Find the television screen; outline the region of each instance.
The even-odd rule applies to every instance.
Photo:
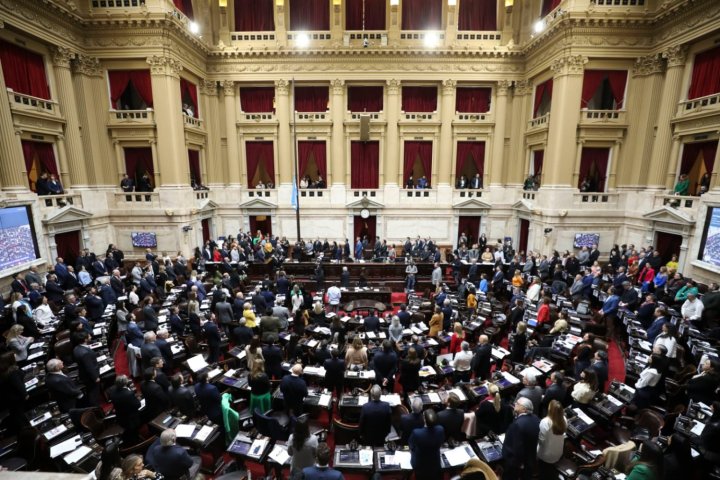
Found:
[[[32,217],[29,206],[19,206],[0,209],[0,271],[21,265],[29,263],[39,258],[39,252],[35,235],[34,226],[31,220]]]
[[[157,240],[155,232],[132,232],[131,235],[132,243],[133,247],[148,248],[153,248],[157,247]]]
[[[578,248],[587,247],[589,248],[593,245],[599,245],[599,234],[591,233],[576,233],[574,240],[574,248]]]
[[[714,266],[720,267],[720,208],[714,207],[708,207],[708,210],[699,252],[698,259]]]

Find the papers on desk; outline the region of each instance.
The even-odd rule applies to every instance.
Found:
[[[519,384],[520,380],[507,372],[503,371],[501,373],[504,379],[512,384]]]
[[[590,425],[594,425],[595,422],[582,410],[579,408],[575,408],[573,409],[578,416],[585,424]]]
[[[37,385],[39,383],[39,379],[36,377],[34,377],[34,378],[26,382],[25,381],[25,385],[26,389],[30,389]]]
[[[82,444],[81,436],[77,435],[56,445],[50,447],[50,457],[55,458],[65,453],[75,450],[78,446]]]
[[[550,362],[544,359],[538,359],[532,363],[532,366],[544,373],[547,373],[552,370],[553,366],[554,365]]]
[[[175,427],[176,436],[179,438],[192,438],[193,434],[195,430],[195,425],[189,424],[180,424]]]
[[[213,430],[213,427],[207,425],[202,427],[195,437],[195,440],[200,441],[198,442],[203,442],[209,437]]]
[[[30,361],[43,356],[45,355],[45,352],[41,350],[30,355],[25,359],[28,361]]]
[[[187,360],[188,367],[195,373],[196,373],[204,368],[208,367],[207,363],[201,353]]]
[[[535,367],[531,366],[526,368],[519,374],[524,378],[527,376],[529,377],[538,379],[541,375],[542,377],[542,372]]]
[[[455,393],[461,401],[465,401],[468,399],[467,398],[464,392],[459,388],[453,388],[447,393]]]
[[[94,328],[93,331],[93,336],[102,335],[102,328]]]
[[[276,444],[273,449],[269,454],[269,458],[273,461],[281,465],[286,464],[290,460],[290,456],[287,451],[287,447],[282,445]]]
[[[435,346],[439,345],[437,341],[433,338],[427,338],[427,341],[428,345],[433,346]]]
[[[52,414],[49,412],[45,412],[45,413],[35,418],[30,421],[31,426],[34,427],[42,423],[51,418],[52,418]]]
[[[97,362],[101,362],[107,359],[107,355],[101,355],[97,357]]]
[[[438,393],[434,392],[430,392],[427,394],[431,403],[442,403],[441,399]]]
[[[91,349],[94,350],[102,347],[104,345],[100,342],[96,342],[89,345],[87,346]]]
[[[110,365],[105,365],[99,368],[99,374],[102,375],[112,369],[112,366]]]
[[[183,350],[183,346],[179,343],[175,343],[171,344],[171,351],[174,355],[182,352]]]
[[[492,347],[492,356],[496,358],[497,359],[503,359],[511,353],[507,350],[501,347],[497,346],[498,347]]]
[[[329,408],[332,398],[333,397],[329,394],[321,394],[318,403],[318,405],[324,407]]]
[[[373,450],[369,449],[363,449],[359,450],[359,462],[361,466],[368,466],[373,465]]]
[[[27,348],[30,350],[43,347],[45,344],[45,342],[37,342],[32,344]]]
[[[330,329],[326,327],[320,327],[316,328],[316,333],[319,333],[324,335],[328,335],[328,337],[332,333]]]
[[[436,374],[435,370],[430,366],[422,366],[419,372],[419,376],[422,378],[434,375]]]
[[[49,430],[43,433],[43,436],[49,441],[68,430],[66,426],[62,424]]]
[[[468,450],[472,451],[467,445],[463,445],[450,450],[448,450],[442,454],[450,466],[453,467],[461,465],[465,465],[469,459],[476,457],[476,456],[473,452],[472,457],[468,451]]]
[[[367,403],[369,399],[368,396],[362,395],[357,397],[358,399],[357,405],[360,406],[361,406]]]
[[[303,373],[306,375],[310,375],[322,377],[325,377],[326,373],[326,370],[322,367],[318,367],[308,366],[304,368]]]
[[[141,398],[143,399],[140,399],[140,405],[141,405],[139,410],[143,410],[145,408],[146,402],[145,398]]]
[[[220,368],[216,368],[208,372],[208,378],[211,379],[212,379],[222,374],[223,372],[224,371]]]
[[[225,377],[233,377],[235,374],[237,370],[235,369],[231,369],[227,371],[224,374]]]
[[[701,435],[705,427],[705,423],[696,422],[695,423],[691,430],[690,431],[693,435],[700,436]]]
[[[307,344],[308,348],[314,348],[318,345],[318,341],[314,339],[309,341],[308,342]]]
[[[617,406],[623,406],[623,403],[618,399],[611,395],[608,395],[607,398],[610,402]]]
[[[268,443],[268,439],[256,439],[252,444],[248,453],[248,455],[255,457],[261,456],[265,449]]]
[[[389,394],[387,395],[381,395],[381,401],[387,402],[392,408],[401,404],[401,400],[399,395],[397,394]]]
[[[404,451],[396,450],[394,455],[390,455],[388,454],[384,455],[384,465],[397,465],[400,469],[407,470],[412,470],[411,461],[411,453],[408,451]]]
[[[83,445],[78,448],[78,449],[71,453],[65,456],[64,459],[67,464],[73,464],[77,463],[81,460],[92,451],[90,447]]]

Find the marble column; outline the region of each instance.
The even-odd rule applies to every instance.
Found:
[[[228,184],[231,186],[237,186],[241,185],[241,177],[239,147],[238,143],[237,124],[236,87],[234,81],[225,80],[223,84],[225,111],[225,117],[227,136],[227,159],[229,180]]]
[[[532,90],[532,86],[530,82],[526,80],[515,81],[513,89],[511,117],[513,120],[510,125],[510,136],[513,140],[509,146],[509,157],[505,180],[505,185],[522,185],[527,174],[528,156],[529,154],[524,141],[524,133],[527,123],[525,120],[528,116],[529,104],[528,97]]]
[[[345,101],[344,92],[344,81],[340,79],[336,79],[331,82],[332,98],[331,104],[332,130],[331,170],[330,175],[332,179],[326,179],[328,185],[333,184],[344,185],[346,182],[346,162],[345,147],[344,124]]]
[[[4,192],[15,192],[26,191],[28,188],[25,163],[19,133],[15,131],[12,114],[7,95],[7,90],[2,71],[2,66],[0,65],[0,165],[0,184]],[[2,28],[2,22],[0,22],[0,28]]]
[[[442,84],[442,95],[440,113],[440,122],[441,120],[439,150],[437,155],[438,161],[438,177],[436,183],[438,187],[442,185],[446,186],[455,184],[452,180],[453,164],[452,159],[454,158],[453,149],[452,123],[455,116],[455,94],[457,81],[453,80],[445,80]]]
[[[386,89],[387,93],[386,117],[387,121],[387,135],[386,148],[384,162],[384,184],[398,186],[398,180],[402,175],[400,157],[399,129],[398,127],[400,112],[400,81],[395,79],[387,80],[387,85]],[[402,180],[399,185],[402,185]]]
[[[207,185],[220,185],[224,183],[223,167],[221,159],[220,136],[220,127],[218,97],[218,89],[216,80],[203,80],[200,85],[200,89],[202,97],[204,115],[208,134],[204,155],[207,173],[207,176],[203,178],[203,182]]]
[[[278,142],[277,149],[279,158],[277,159],[279,178],[280,184],[291,184],[295,169],[294,163],[295,159],[294,155],[295,149],[290,128],[294,112],[290,112],[289,83],[285,80],[279,80],[275,82],[276,114],[278,122]]]
[[[495,105],[495,125],[492,140],[492,153],[489,172],[489,186],[501,186],[505,183],[504,164],[505,130],[506,130],[507,110],[508,90],[512,82],[505,80],[500,80],[496,86]],[[483,185],[488,185],[484,180]]]

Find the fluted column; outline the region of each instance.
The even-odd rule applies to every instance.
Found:
[[[661,96],[661,101],[656,119],[657,128],[655,134],[655,140],[652,151],[650,168],[648,170],[648,186],[660,188],[672,188],[675,181],[677,158],[671,157],[672,142],[673,134],[671,121],[676,112],[677,103],[680,99],[680,91],[686,59],[687,49],[686,45],[679,45],[668,49],[661,54],[667,61],[667,68]]]
[[[333,125],[332,128],[332,150],[331,173],[332,181],[325,179],[330,184],[346,184],[346,157],[345,152],[344,119],[345,106],[344,97],[344,81],[340,79],[336,79],[331,82],[332,93],[331,112]]]
[[[279,179],[281,184],[290,184],[295,170],[294,164],[295,160],[293,153],[294,151],[293,140],[290,129],[292,112],[290,107],[289,90],[289,83],[284,80],[277,80],[275,84],[276,114],[278,122],[278,163]]]
[[[453,145],[452,128],[452,124],[455,114],[455,94],[457,81],[453,80],[445,80],[442,84],[442,96],[440,114],[441,127],[440,132],[440,139],[438,155],[438,171],[437,186],[454,184],[451,179],[452,171]]]
[[[504,182],[504,153],[508,92],[511,82],[506,80],[502,80],[497,83],[495,99],[495,125],[492,140],[492,153],[489,171],[489,186],[501,186]],[[488,182],[483,182],[484,186]]]
[[[553,90],[548,138],[548,142],[543,169],[544,173],[543,188],[552,187],[571,187],[574,168],[569,168],[570,154],[576,151],[576,131],[580,116],[580,105],[582,93],[584,66],[587,61],[586,57],[578,55],[562,57],[553,61],[550,67],[554,74]]]
[[[71,71],[71,60],[75,57],[75,53],[64,47],[55,47],[52,52],[52,57],[60,107],[66,121],[65,128],[65,138],[67,165],[67,170],[61,172],[61,181],[66,188],[70,186],[85,186],[89,184],[84,163],[84,155],[80,132],[80,125]]]
[[[0,67],[0,184],[4,192],[10,192],[27,190],[28,186],[25,166],[22,148],[19,134],[16,134],[9,102],[8,101],[6,84],[5,83],[1,64]],[[0,29],[4,26],[0,20],[0,22]]]
[[[716,153],[713,164],[713,173],[711,174],[711,178],[710,189],[717,191],[720,186],[720,182],[718,182],[718,172],[720,169],[720,148],[716,149]],[[717,132],[720,133],[720,131]]]
[[[287,0],[282,4],[278,4],[278,2],[274,2],[274,11],[275,15],[274,19],[276,40],[278,46],[287,46],[287,28],[285,11],[289,8],[289,1]]]
[[[153,107],[155,111],[157,138],[158,168],[161,187],[188,187],[189,183],[186,177],[187,152],[184,136],[184,124],[182,116],[179,74],[182,70],[182,66],[179,61],[167,56],[152,56],[146,59],[151,68],[151,79],[153,94]]]
[[[398,180],[402,174],[400,167],[399,131],[398,126],[400,111],[400,81],[396,79],[387,80],[387,103],[386,107],[387,121],[387,134],[386,149],[384,163],[384,185],[398,185]]]
[[[218,93],[217,82],[213,80],[203,80],[200,85],[207,131],[208,136],[204,154],[207,171],[207,178],[202,180],[209,185],[223,184],[223,170],[220,152],[220,127],[218,101]]]
[[[223,86],[225,109],[225,116],[227,136],[227,148],[229,185],[241,185],[240,160],[237,130],[235,84],[233,81],[227,80],[223,82]]]
[[[528,97],[532,90],[532,86],[529,81],[523,80],[515,82],[513,90],[511,118],[515,120],[511,122],[509,135],[511,140],[509,147],[509,157],[505,180],[505,185],[512,184],[518,185],[522,184],[526,173],[525,168],[527,164],[528,152],[523,140],[524,130],[528,122],[522,121],[528,117]]]

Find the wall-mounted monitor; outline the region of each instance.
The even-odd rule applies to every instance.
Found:
[[[599,241],[600,237],[599,234],[593,233],[576,233],[574,239],[574,248],[591,247],[594,245],[599,245]]]
[[[0,277],[4,271],[16,267],[29,264],[40,257],[30,206],[19,206],[0,209]]]
[[[707,214],[698,255],[698,259],[715,267],[720,267],[720,207],[708,207]]]
[[[157,240],[156,233],[152,232],[132,232],[131,235],[132,243],[133,247],[144,248],[157,248]]]

